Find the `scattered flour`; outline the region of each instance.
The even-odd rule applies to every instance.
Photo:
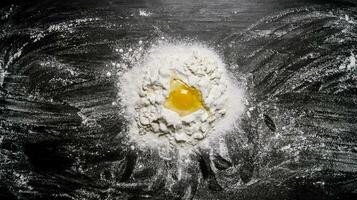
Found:
[[[352,52],[350,56],[341,66],[340,64],[339,68],[340,70],[344,70],[353,71],[357,69],[356,61],[356,57]]]
[[[152,13],[146,10],[140,9],[139,12],[139,16],[147,17],[152,15]]]
[[[210,136],[216,135],[230,129],[243,110],[243,92],[237,85],[225,70],[225,66],[218,55],[211,49],[199,44],[174,44],[162,43],[156,46],[153,46],[133,68],[125,72],[120,82],[120,96],[122,105],[126,107],[126,114],[130,121],[130,125],[129,130],[131,139],[138,143],[142,143],[153,146],[169,144],[182,147],[193,146]],[[171,110],[163,106],[170,92],[170,80],[174,74],[190,86],[198,89],[201,91],[204,103],[209,108],[209,112],[202,109],[183,117]]]
[[[73,33],[75,28],[78,26],[89,23],[90,23],[101,20],[99,19],[101,18],[94,17],[96,18],[85,18],[81,19],[71,20],[64,22],[63,22],[56,24],[51,25],[47,28],[47,32],[51,33],[52,32],[58,32],[65,31],[71,33]]]
[[[23,50],[28,44],[28,42],[25,42],[18,50],[17,48],[17,52],[13,54],[13,55],[9,57],[8,61],[5,63],[4,64],[4,60],[0,60],[0,86],[3,86],[4,81],[5,77],[9,74],[7,70],[10,65],[13,64],[16,59],[20,58],[20,57],[22,54]]]
[[[351,18],[347,15],[346,14],[344,18],[348,23],[355,24],[355,22],[353,18]]]
[[[350,62],[347,66],[347,70],[354,70],[356,67],[356,58],[354,54],[352,52],[350,57],[350,59],[349,57]]]

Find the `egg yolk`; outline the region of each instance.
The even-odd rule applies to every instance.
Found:
[[[165,102],[164,107],[176,112],[177,113],[182,117],[190,114],[200,109],[206,109],[202,98],[201,92],[197,89],[188,85],[181,80],[175,77],[171,79],[170,84],[170,92],[168,97]]]

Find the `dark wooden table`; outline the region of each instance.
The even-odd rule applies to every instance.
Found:
[[[353,55],[357,55],[356,5],[354,0],[345,1],[245,0],[197,1],[181,0],[128,0],[124,1],[66,0],[61,1],[44,0],[40,1],[17,1],[1,6],[0,14],[0,199],[208,199],[353,199],[357,197],[357,150],[356,69],[347,69]],[[179,167],[180,160],[175,159],[168,161],[161,158],[156,151],[132,150],[127,142],[125,117],[119,114],[120,106],[111,103],[117,100],[117,76],[107,77],[105,72],[121,70],[112,66],[112,62],[122,62],[123,58],[114,49],[118,47],[125,48],[134,47],[140,39],[148,46],[161,37],[182,41],[198,41],[211,46],[221,54],[232,74],[246,85],[249,114],[243,114],[238,130],[224,138],[228,154],[220,154],[217,145],[212,144],[212,155],[209,149],[200,149],[189,164]]]

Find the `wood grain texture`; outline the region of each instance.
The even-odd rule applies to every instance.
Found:
[[[135,1],[20,1],[1,7],[0,14],[0,199],[222,199],[356,199],[357,177],[357,79],[355,70],[343,70],[338,67],[347,63],[351,54],[357,55],[357,9],[354,1],[308,1],[278,0],[256,1],[241,0],[203,1],[173,0]],[[121,114],[122,106],[111,103],[117,100],[118,80],[116,76],[106,77],[106,71],[116,72],[111,63],[125,61],[114,49],[135,47],[140,39],[145,42],[143,48],[147,48],[161,36],[178,40],[203,42],[219,52],[236,79],[244,83],[247,90],[247,109],[236,130],[224,137],[221,143],[211,144],[210,149],[200,149],[185,162],[174,151],[132,149],[127,137],[127,119]],[[147,16],[139,15],[142,10],[151,14]]]

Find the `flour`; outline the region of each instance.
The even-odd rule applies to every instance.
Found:
[[[343,64],[339,66],[339,69],[342,70],[353,71],[357,69],[356,58],[356,57],[351,51],[351,53],[350,57],[345,60]]]
[[[137,142],[152,145],[162,144],[165,145],[169,144],[177,146],[194,146],[203,140],[218,133],[221,133],[231,128],[233,124],[239,116],[243,109],[242,103],[243,95],[242,90],[238,88],[236,84],[226,71],[224,64],[219,57],[213,50],[201,45],[195,44],[166,44],[154,45],[133,68],[129,70],[121,77],[120,88],[121,103],[125,106],[127,115],[130,121],[130,125],[129,130],[131,138]],[[170,80],[174,74],[190,86],[200,90],[205,104],[209,109],[209,111],[202,109],[183,117],[177,113],[163,106],[170,92]]]

